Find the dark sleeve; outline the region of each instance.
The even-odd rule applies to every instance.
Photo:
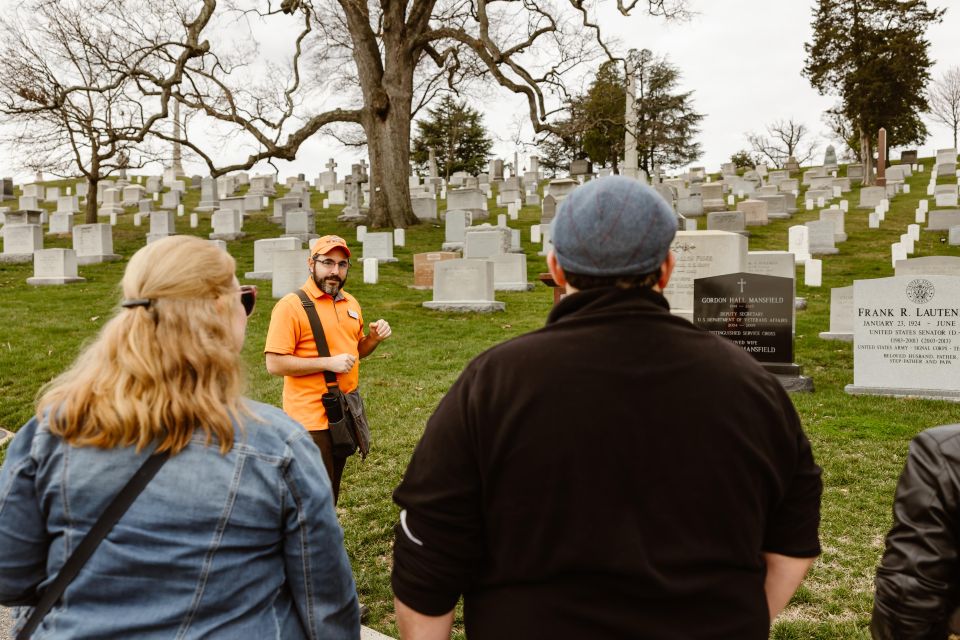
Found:
[[[785,482],[785,492],[769,517],[762,550],[787,556],[807,558],[819,555],[821,551],[818,535],[822,489],[821,469],[814,461],[810,443],[802,429],[798,416],[785,391],[777,389],[782,395],[781,402],[785,427],[793,438],[794,463]]]
[[[956,510],[957,506],[956,483],[953,468],[946,464],[937,441],[926,432],[916,437],[911,444],[907,460],[896,491],[893,510],[894,523],[886,539],[886,547],[875,580],[876,590],[871,630],[876,638],[946,638],[946,623],[958,570]]]
[[[34,605],[38,596],[36,588],[46,576],[47,551],[49,544],[45,519],[40,507],[36,486],[37,461],[30,454],[38,423],[35,417],[19,430],[8,448],[6,458],[0,473],[0,604],[8,606],[25,605]]]
[[[467,591],[475,579],[483,552],[483,523],[480,503],[481,475],[469,423],[472,374],[469,367],[442,400],[427,424],[423,437],[417,446],[401,483],[394,493],[394,500],[401,508],[400,521],[395,528],[394,560],[392,574],[393,591],[398,599],[419,613],[436,616],[452,610],[463,592]]]

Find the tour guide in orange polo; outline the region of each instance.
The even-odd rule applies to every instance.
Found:
[[[266,368],[270,374],[284,377],[283,410],[307,429],[320,450],[331,481],[335,502],[338,498],[340,481],[346,458],[334,457],[326,412],[320,398],[327,390],[323,371],[336,372],[339,387],[346,394],[357,388],[359,377],[359,358],[364,358],[374,351],[380,342],[390,337],[391,329],[386,320],[380,319],[369,324],[369,334],[364,335],[361,307],[355,298],[343,290],[350,266],[350,249],[340,236],[328,235],[317,240],[312,246],[312,254],[306,263],[310,274],[302,288],[314,302],[329,347],[330,357],[319,357],[316,343],[302,302],[296,293],[291,293],[280,299],[273,309],[265,346]]]

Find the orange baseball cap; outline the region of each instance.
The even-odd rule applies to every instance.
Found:
[[[311,243],[311,257],[318,254],[325,255],[335,248],[342,248],[350,258],[351,252],[344,239],[336,235],[327,235],[316,240]]]

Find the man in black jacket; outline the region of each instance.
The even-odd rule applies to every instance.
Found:
[[[580,186],[563,202],[553,224],[554,251],[546,259],[552,276],[569,294],[553,310],[544,328],[494,347],[469,364],[433,414],[394,498],[402,510],[396,530],[393,577],[398,623],[403,638],[448,638],[458,598],[464,596],[464,619],[468,638],[767,638],[771,621],[785,606],[819,551],[818,531],[821,479],[795,410],[779,383],[738,347],[670,314],[663,292],[676,261],[669,249],[677,227],[674,213],[655,191],[628,178],[608,177]]]
[[[942,640],[960,630],[960,519],[960,425],[954,424],[928,429],[914,438],[896,490],[893,508],[894,523],[886,539],[885,551],[877,571],[875,598],[871,627],[872,637],[878,640],[921,639]]]

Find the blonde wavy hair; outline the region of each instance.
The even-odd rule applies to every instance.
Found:
[[[121,285],[124,299],[149,299],[150,305],[120,308],[70,368],[41,389],[37,405],[38,418],[48,415],[50,431],[74,446],[91,446],[105,449],[135,445],[138,451],[158,439],[158,450],[175,454],[187,446],[196,428],[206,433],[206,444],[217,441],[223,454],[233,448],[234,424],[246,411],[242,398],[244,383],[233,315],[240,302],[235,279],[235,260],[227,253],[199,237],[178,235],[156,241],[137,251],[128,264]]]

